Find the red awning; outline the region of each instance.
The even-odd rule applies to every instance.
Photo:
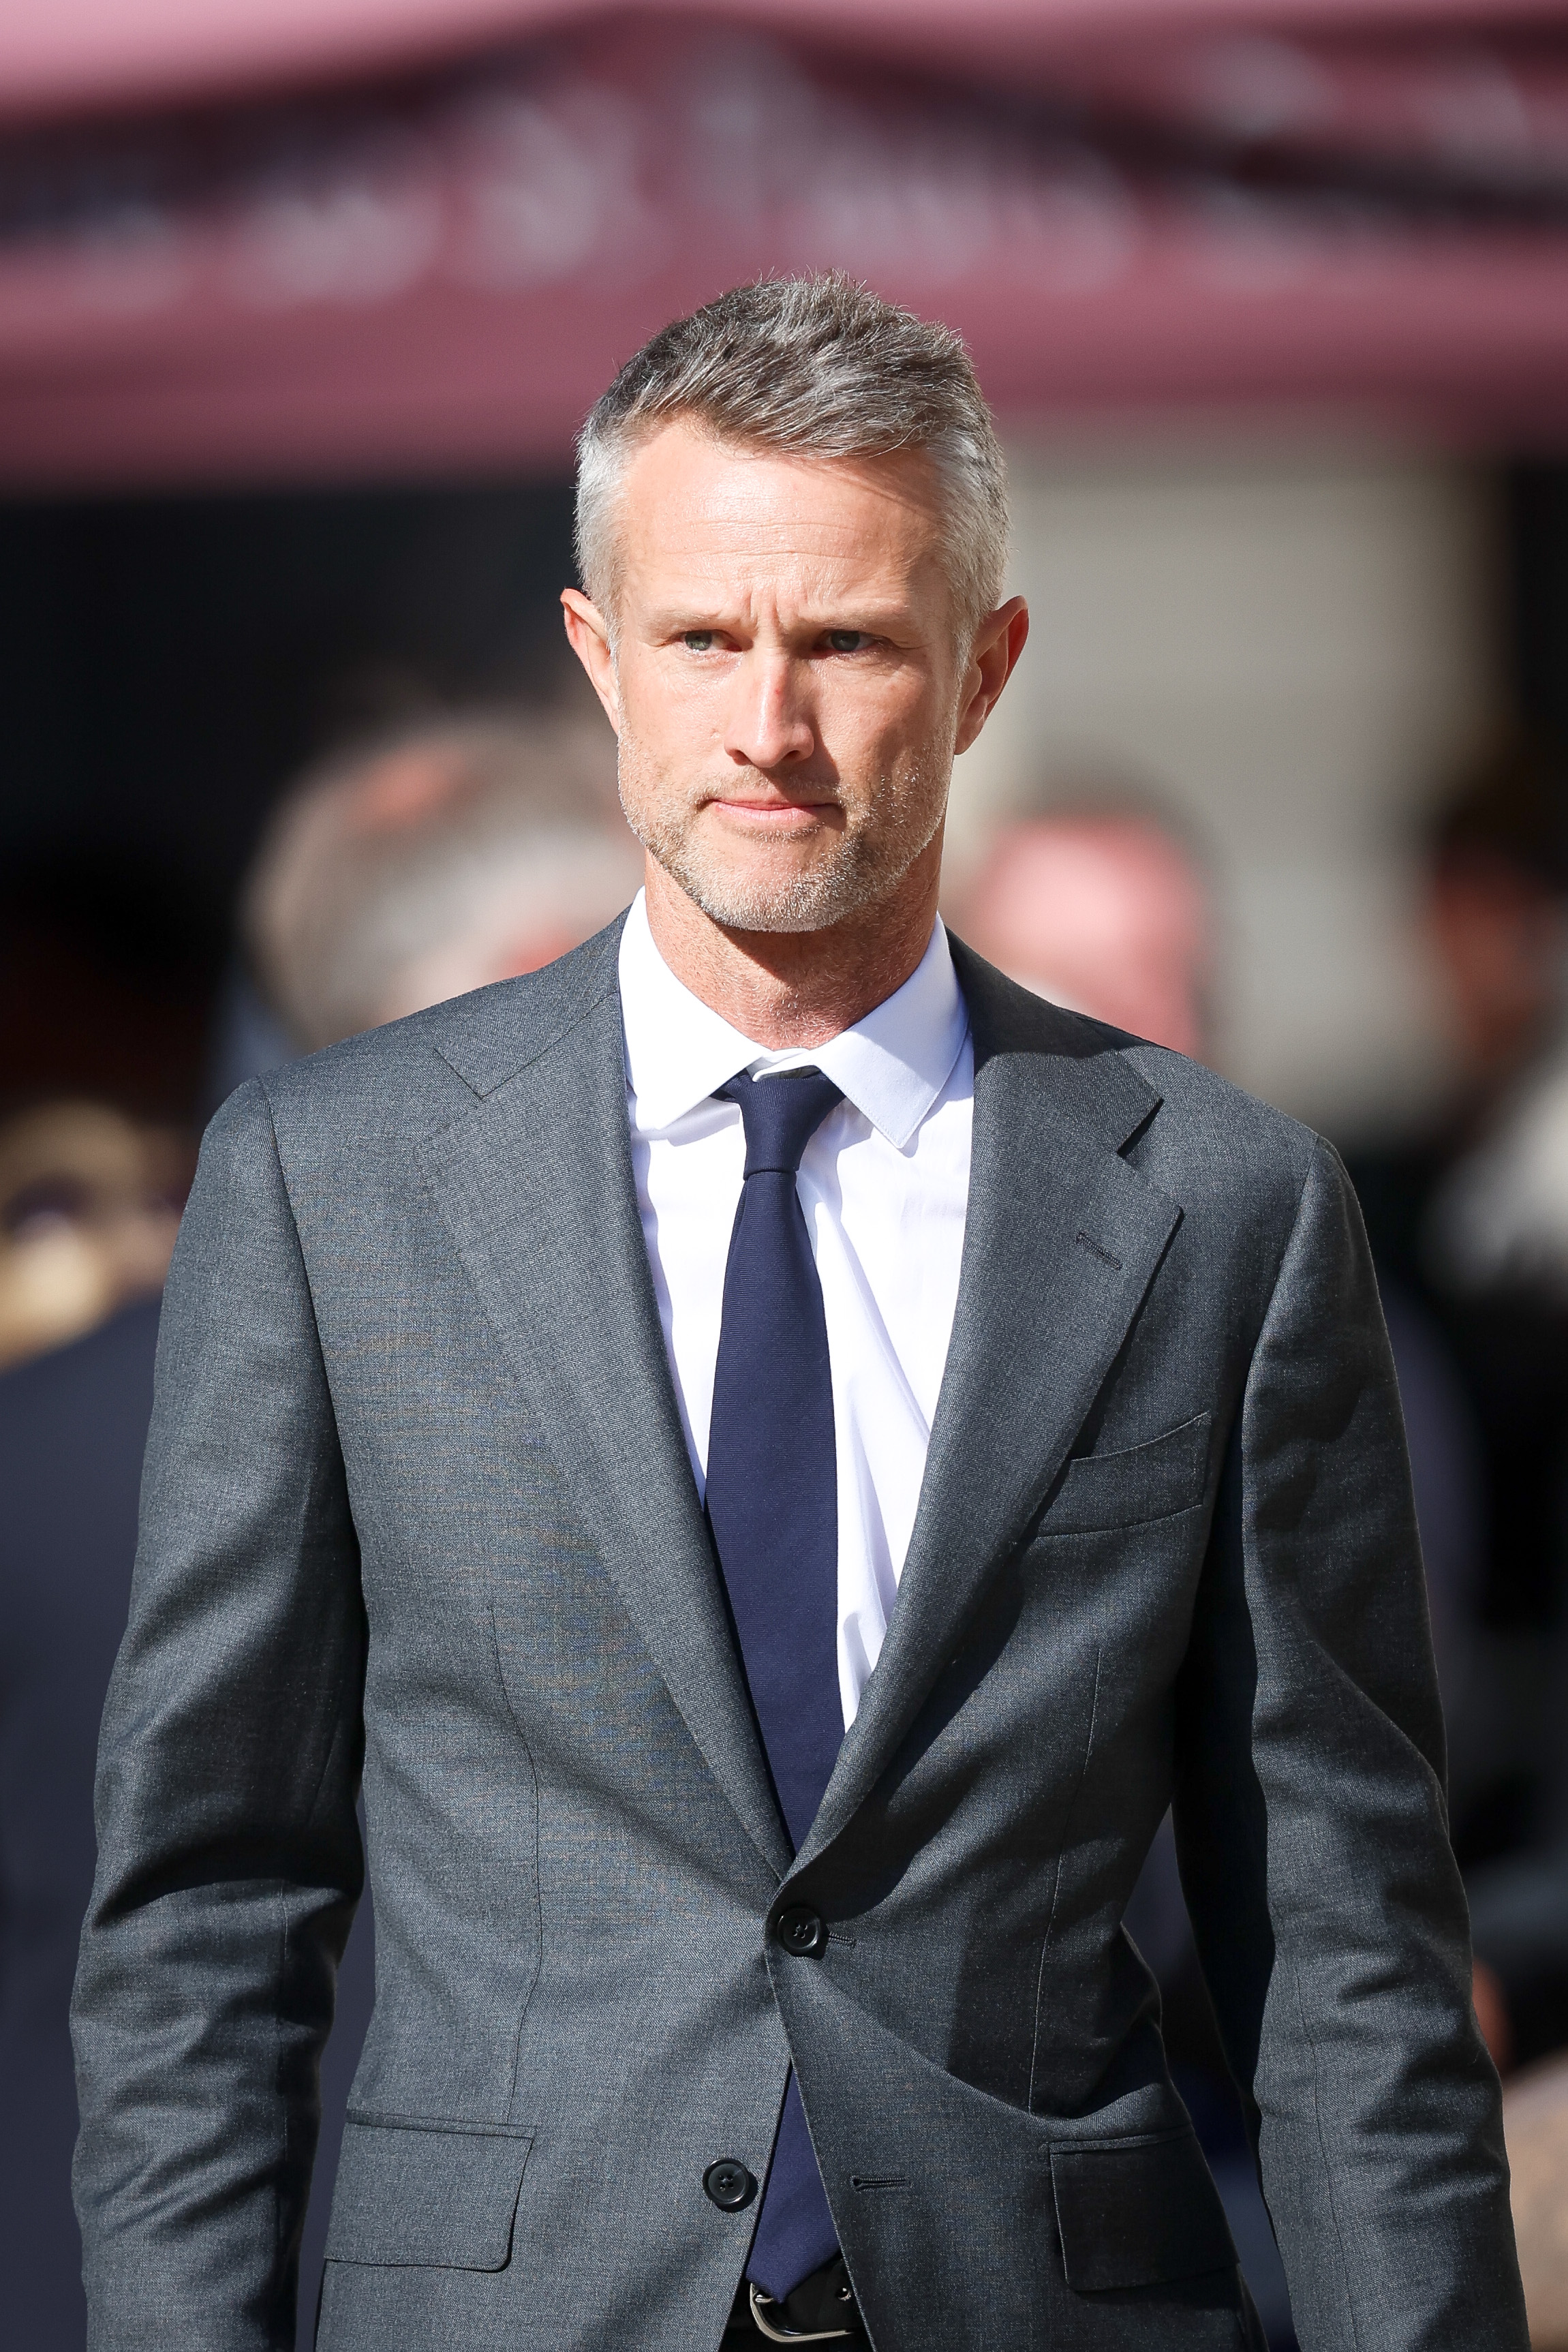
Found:
[[[932,0],[804,0],[779,33],[754,0],[706,21],[504,0],[268,0],[267,5],[67,0],[0,24],[0,99],[14,124],[0,144],[0,480],[45,485],[562,461],[575,424],[612,368],[662,320],[759,270],[841,266],[963,330],[998,407],[1016,417],[1149,410],[1322,410],[1497,444],[1561,440],[1568,427],[1568,11],[1330,0],[1289,13],[1274,0],[1159,6],[1125,0],[1043,0],[956,12]],[[474,42],[533,21],[538,37],[473,56]]]
[[[0,16],[0,112],[60,118],[89,110],[149,105],[374,77],[581,25],[605,14],[601,0],[46,0]],[[1449,42],[1563,26],[1563,0],[967,0],[960,10],[948,0],[724,0],[710,13],[784,37],[852,43],[907,65],[938,59],[967,73],[1026,61],[1030,68],[1085,38],[1120,46],[1248,33],[1308,40],[1343,34]],[[672,14],[656,0],[621,0],[621,16]]]

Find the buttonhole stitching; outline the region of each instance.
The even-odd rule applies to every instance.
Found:
[[[1076,1234],[1076,1242],[1113,1270],[1121,1270],[1123,1261],[1102,1245],[1085,1232],[1081,1231]]]
[[[851,2176],[851,2187],[854,2191],[862,2193],[883,2190],[906,2189],[910,2185],[907,2176],[864,2176],[856,2174]]]

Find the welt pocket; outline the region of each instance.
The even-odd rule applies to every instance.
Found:
[[[1225,2212],[1194,2131],[1186,2128],[1155,2137],[1094,2143],[1056,2144],[1051,2149],[1051,2182],[1067,2284],[1081,2294],[1149,2286],[1229,2268],[1238,2261]]]
[[[499,2271],[510,2261],[515,2212],[534,2135],[507,2126],[436,2118],[382,2116],[350,2110],[346,2125],[325,2250],[327,2260],[361,2263]]]
[[[1071,1461],[1061,1483],[1042,1515],[1036,1533],[1046,1537],[1130,1527],[1185,1511],[1201,1501],[1206,1488],[1212,1416],[1206,1412],[1133,1448],[1079,1456]]]

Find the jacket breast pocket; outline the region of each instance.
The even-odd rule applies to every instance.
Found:
[[[1131,1527],[1182,1512],[1201,1502],[1206,1488],[1212,1416],[1207,1412],[1133,1448],[1074,1457],[1037,1528],[1041,1538]]]
[[[510,2261],[514,2220],[533,2135],[502,2126],[374,2116],[350,2111],[346,2125],[325,2250],[328,2262],[499,2271]]]
[[[1194,2132],[1186,2129],[1155,2137],[1052,2147],[1051,2156],[1052,2187],[1067,2284],[1080,2293],[1152,2286],[1231,2268],[1238,2259],[1221,2202]]]

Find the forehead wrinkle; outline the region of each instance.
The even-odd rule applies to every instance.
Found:
[[[743,449],[674,426],[646,443],[632,460],[622,483],[622,520],[632,536],[672,538],[738,533],[754,541],[773,541],[781,551],[852,543],[869,535],[882,543],[941,542],[942,515],[930,461],[915,456],[867,460],[795,457],[791,453]],[[833,513],[831,507],[849,488],[860,512]],[[652,484],[653,497],[637,497]],[[700,463],[717,455],[720,464]]]
[[[858,565],[880,571],[900,563],[902,553],[879,540],[867,547],[864,535],[850,525],[797,523],[771,525],[741,518],[699,519],[662,543],[651,533],[644,544],[667,555],[684,555],[700,563],[739,562],[758,559],[797,566]]]
[[[718,580],[662,584],[656,603],[648,610],[647,620],[660,632],[774,621],[789,628],[864,628],[888,633],[910,627],[915,620],[911,603],[894,582],[862,579],[840,585],[827,580]]]
[[[670,584],[660,602],[670,602],[685,593],[688,581],[708,593],[716,584],[754,593],[780,589],[798,596],[822,595],[838,604],[847,593],[885,604],[905,606],[928,574],[943,575],[942,551],[938,547],[902,548],[879,542],[867,546],[852,528],[824,530],[815,538],[727,530],[664,538],[650,532],[629,551],[636,566],[662,572]]]
[[[782,578],[831,580],[836,595],[848,577],[880,583],[884,595],[893,583],[917,577],[929,561],[939,561],[938,551],[869,533],[852,518],[770,518],[732,514],[671,516],[665,511],[651,526],[631,535],[627,553],[635,563],[690,568],[705,576],[758,567]]]
[[[743,543],[663,551],[640,550],[630,569],[633,576],[640,572],[646,601],[663,618],[699,610],[707,619],[723,611],[787,608],[805,614],[820,612],[826,623],[838,625],[847,608],[912,619],[923,565],[901,563],[886,551],[841,550],[810,548],[762,549]]]

